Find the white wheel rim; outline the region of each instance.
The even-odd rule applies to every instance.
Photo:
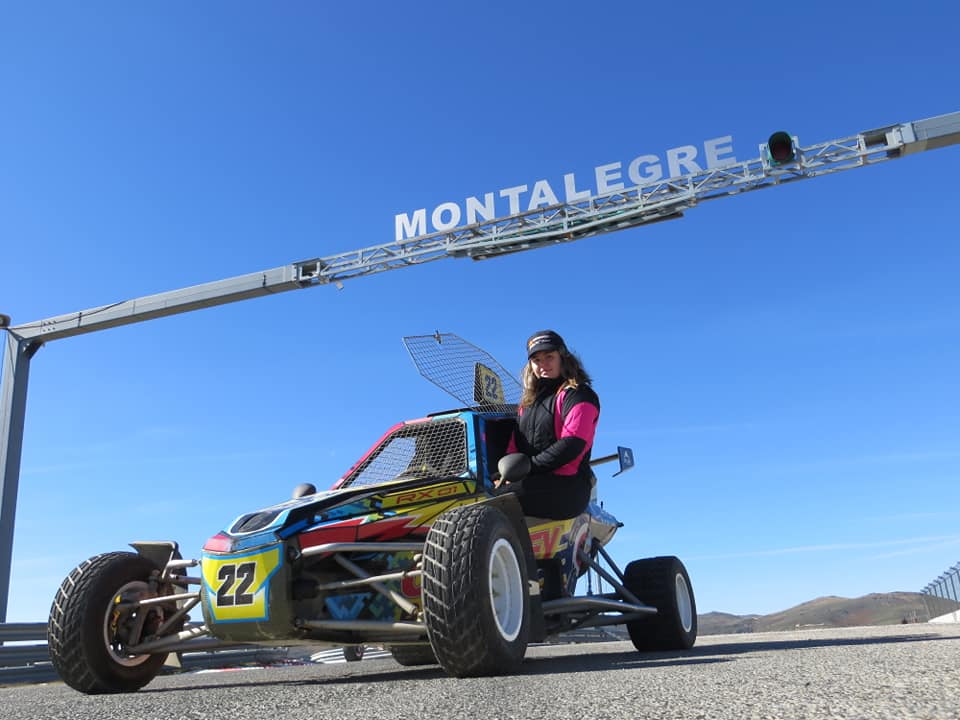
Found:
[[[489,599],[495,621],[503,638],[508,641],[513,641],[519,634],[523,621],[524,610],[523,585],[519,562],[511,544],[505,539],[501,538],[496,541],[490,554],[489,571]]]
[[[136,655],[128,655],[119,652],[111,632],[111,621],[114,608],[112,601],[105,611],[103,630],[103,637],[105,646],[113,662],[126,667],[135,667],[148,660],[152,656],[148,654]],[[113,594],[114,598],[130,593],[135,593],[139,595],[145,595],[149,589],[145,582],[135,581],[123,586]]]
[[[693,624],[693,608],[689,588],[687,583],[682,573],[677,573],[675,581],[676,604],[679,619],[683,628],[684,632],[691,632]]]
[[[583,549],[589,556],[590,549],[590,541],[587,535],[590,523],[588,521],[583,523],[577,533],[575,540],[573,544],[574,548],[574,552],[573,561],[579,577],[583,564],[579,555],[579,550]]]

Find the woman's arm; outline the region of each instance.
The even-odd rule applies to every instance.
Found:
[[[594,392],[588,388],[579,388],[565,392],[558,404],[557,412],[560,413],[558,439],[542,452],[532,457],[533,472],[551,472],[562,475],[571,475],[576,473],[584,455],[592,448],[599,412],[599,402]]]

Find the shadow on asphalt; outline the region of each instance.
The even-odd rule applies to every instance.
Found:
[[[954,640],[955,638],[934,634],[918,633],[899,636],[848,638],[814,638],[795,640],[758,640],[718,644],[695,647],[682,655],[686,657],[737,654],[752,652],[790,650],[810,648],[856,646],[868,646],[938,640]]]
[[[664,667],[731,662],[736,661],[736,656],[751,653],[830,647],[859,646],[868,646],[937,640],[949,640],[956,639],[932,634],[913,634],[896,637],[852,638],[816,638],[797,640],[758,640],[718,644],[692,648],[686,651],[654,652],[611,652],[590,655],[589,644],[584,644],[584,655],[547,658],[527,658],[520,674],[545,674],[571,672],[589,672],[631,668]]]
[[[893,637],[843,638],[816,638],[797,640],[756,640],[695,647],[689,651],[649,652],[640,653],[636,651],[598,652],[605,645],[588,643],[576,646],[584,648],[582,654],[553,657],[527,657],[517,675],[542,675],[697,665],[730,662],[736,661],[736,656],[750,653],[832,647],[870,646],[957,639],[933,634],[913,634]],[[138,693],[159,693],[230,687],[254,688],[259,687],[344,685],[449,678],[438,666],[427,666],[416,668],[394,666],[393,660],[385,659],[353,665],[350,673],[343,675],[326,675],[314,678],[280,679],[259,682],[209,683],[172,687],[147,687]],[[367,673],[368,663],[389,663],[388,667]]]

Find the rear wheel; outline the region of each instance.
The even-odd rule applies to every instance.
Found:
[[[448,674],[459,677],[503,674],[515,671],[521,664],[526,651],[529,632],[529,600],[524,553],[515,529],[507,517],[493,506],[472,505],[453,509],[438,518],[428,534],[424,547],[422,589],[424,615],[429,639],[437,660]]]
[[[135,644],[156,631],[172,608],[161,605],[152,605],[146,609],[135,607],[138,600],[154,596],[148,581],[158,569],[154,563],[139,555],[127,552],[114,552],[93,557],[75,568],[61,584],[51,608],[48,625],[48,646],[53,666],[66,684],[79,691],[90,694],[135,691],[150,682],[163,666],[167,654],[129,655],[123,647]]]
[[[404,645],[392,646],[390,649],[391,654],[397,663],[404,666],[410,666],[433,665],[437,664],[437,660],[430,645],[427,644],[423,645]]]
[[[676,557],[669,556],[637,560],[627,565],[624,576],[626,587],[644,603],[657,608],[658,614],[627,622],[627,630],[636,649],[641,651],[680,650],[692,648],[696,640],[698,624],[694,594],[687,572],[682,562]]]

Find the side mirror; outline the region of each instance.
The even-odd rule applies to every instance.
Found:
[[[529,475],[531,468],[531,462],[529,456],[521,453],[511,453],[501,458],[498,463],[498,470],[503,481],[512,483],[521,481]]]

